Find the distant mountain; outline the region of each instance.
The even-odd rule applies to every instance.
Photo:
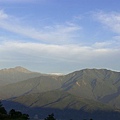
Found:
[[[41,77],[31,78],[30,79],[15,83],[11,84],[9,84],[0,88],[0,97],[1,95],[3,99],[9,99],[7,98],[17,97],[23,95],[25,95],[33,93],[40,93],[53,90],[58,89],[60,89],[62,85],[62,81],[59,79],[62,77],[49,75],[47,76],[48,75],[44,76],[45,75],[41,76],[43,75],[39,76]]]
[[[32,78],[37,77],[41,75],[41,73],[33,72],[30,71],[25,68],[24,68],[20,66],[14,68],[4,69],[0,70],[0,86],[2,86],[12,83],[14,83],[25,80]]]
[[[106,111],[106,110],[110,111],[115,110],[120,111],[120,72],[111,71],[106,69],[86,69],[78,71],[65,75],[47,75],[39,73],[32,72],[24,68],[20,67],[9,69],[0,71],[0,82],[3,82],[3,78],[1,81],[1,75],[4,79],[4,81],[8,81],[10,77],[10,84],[5,85],[0,87],[0,97],[1,99],[10,101],[20,103],[29,107],[45,108],[60,109],[70,109],[79,110],[94,111],[99,110]],[[11,77],[15,76],[14,79]],[[7,77],[4,76],[9,76]]]
[[[16,72],[29,73],[31,73],[31,71],[27,69],[20,66],[18,66],[14,68],[5,69],[7,68],[0,70],[0,72],[2,72],[11,73]]]

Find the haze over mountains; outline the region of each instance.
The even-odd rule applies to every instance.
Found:
[[[14,68],[4,69],[0,70],[0,86],[5,85],[12,83],[13,83],[25,80],[31,78],[37,77],[41,75],[41,73],[33,72],[30,71],[22,67],[18,66]]]
[[[0,99],[9,101],[14,102],[16,102],[31,108],[37,107],[38,108],[50,108],[63,110],[66,109],[80,110],[91,111],[99,110],[108,111],[119,111],[120,109],[120,72],[117,72],[104,69],[86,69],[67,74],[68,75],[54,75],[44,74],[33,72],[21,67],[17,67],[9,69],[4,69],[0,70]]]

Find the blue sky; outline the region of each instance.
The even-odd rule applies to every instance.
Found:
[[[120,71],[120,7],[120,0],[0,0],[0,69],[13,67],[18,66],[22,66],[28,68],[28,69],[45,73],[68,73],[77,70],[88,68],[104,68],[113,70]]]

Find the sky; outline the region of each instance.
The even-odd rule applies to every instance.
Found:
[[[108,69],[118,71],[120,71],[120,0],[0,0],[0,69],[21,66],[31,70],[40,72],[45,73],[69,73],[73,71],[89,68],[103,69]]]

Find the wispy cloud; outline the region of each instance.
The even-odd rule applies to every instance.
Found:
[[[117,54],[119,57],[119,54],[120,48],[108,48],[98,47],[98,43],[97,46],[95,43],[93,46],[89,46],[71,45],[50,45],[34,43],[29,43],[11,42],[4,42],[4,43],[0,45],[0,52],[1,56],[9,56],[9,54],[12,59],[12,57],[14,58],[18,56],[20,57],[19,54],[24,55],[30,56],[32,60],[33,58],[34,60],[33,56],[37,58],[41,57],[40,56],[44,58],[44,57],[50,59],[55,59],[59,61],[75,62],[82,61],[80,62],[86,61],[93,60],[93,61],[98,59],[99,58],[103,59],[108,57],[107,61],[108,60],[113,58],[111,57],[115,55],[113,54]],[[13,53],[15,53],[16,56],[15,57]]]
[[[120,13],[114,12],[107,13],[103,12],[97,12],[99,13],[95,13],[94,15],[96,19],[107,27],[114,32],[118,34],[120,34]]]
[[[7,19],[8,17],[8,15],[3,12],[5,11],[1,10],[0,11],[0,20]]]
[[[46,42],[51,43],[61,43],[68,42],[74,38],[75,36],[75,32],[81,29],[81,27],[73,23],[55,24],[57,25],[49,26],[45,26],[42,28],[38,29],[33,26],[29,27],[26,25],[25,24],[27,23],[21,23],[19,19],[13,16],[8,15],[1,10],[0,13],[0,28],[2,28],[8,31],[22,35],[27,37],[30,38],[37,40]]]
[[[95,42],[93,45],[93,47],[98,48],[106,48],[115,49],[119,49],[120,47],[120,41],[118,40],[108,40],[110,41],[100,42]]]

